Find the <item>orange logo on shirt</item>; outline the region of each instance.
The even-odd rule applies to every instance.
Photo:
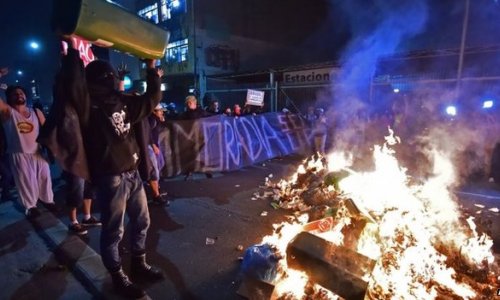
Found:
[[[32,132],[34,128],[33,124],[26,122],[20,122],[17,124],[17,128],[18,128],[20,133],[30,133]]]

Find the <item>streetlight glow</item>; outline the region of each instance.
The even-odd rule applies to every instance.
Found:
[[[483,108],[486,109],[492,108],[494,104],[494,101],[491,99],[487,99],[489,100],[485,100],[483,103]]]
[[[451,116],[456,116],[457,112],[457,108],[453,105],[450,105],[446,107],[446,113]]]
[[[37,50],[35,49],[39,49],[40,46],[37,42],[33,41],[29,43],[30,48]]]

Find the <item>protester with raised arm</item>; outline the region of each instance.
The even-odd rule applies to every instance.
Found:
[[[48,163],[41,154],[40,147],[36,140],[38,136],[40,127],[45,121],[45,117],[41,111],[27,106],[27,97],[24,88],[20,86],[9,86],[5,91],[7,102],[0,101],[0,118],[2,122],[6,139],[7,147],[6,151],[19,195],[20,202],[24,208],[27,218],[32,219],[40,215],[37,205],[39,199],[49,210],[54,211],[56,210],[53,197],[52,185],[50,171]]]
[[[164,277],[163,272],[146,263],[146,237],[150,221],[147,200],[142,181],[137,168],[140,159],[147,159],[147,157],[141,157],[134,127],[151,113],[161,99],[160,80],[163,72],[154,68],[155,64],[154,60],[146,60],[147,67],[147,89],[144,95],[127,95],[119,91],[119,79],[116,71],[108,62],[100,60],[91,62],[84,70],[78,52],[70,47],[67,56],[63,58],[62,70],[68,72],[64,78],[69,79],[68,85],[83,93],[73,93],[76,98],[71,100],[82,104],[77,111],[81,117],[88,110],[87,125],[81,128],[91,182],[96,189],[96,202],[100,205],[102,228],[100,243],[102,261],[111,275],[115,291],[128,298],[140,298],[146,295],[144,290],[132,282],[122,269],[122,263],[119,251],[119,244],[123,237],[125,213],[127,213],[129,221],[132,262],[130,270],[133,279],[156,280]],[[75,91],[68,91],[69,95]]]

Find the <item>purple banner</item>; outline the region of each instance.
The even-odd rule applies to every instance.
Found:
[[[269,159],[290,154],[309,152],[308,131],[303,120],[298,115],[277,113],[266,113],[254,116],[228,117],[221,115],[194,120],[174,121],[167,121],[164,129],[160,135],[160,146],[165,158],[166,166],[162,173],[168,177],[191,172],[213,172],[234,170]]]

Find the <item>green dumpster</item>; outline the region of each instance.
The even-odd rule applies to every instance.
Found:
[[[138,16],[115,4],[102,0],[53,0],[52,27],[56,33],[64,35],[75,35],[87,40],[99,46],[110,47],[133,55],[142,58],[158,59],[163,57],[168,43],[169,35],[168,31]]]

